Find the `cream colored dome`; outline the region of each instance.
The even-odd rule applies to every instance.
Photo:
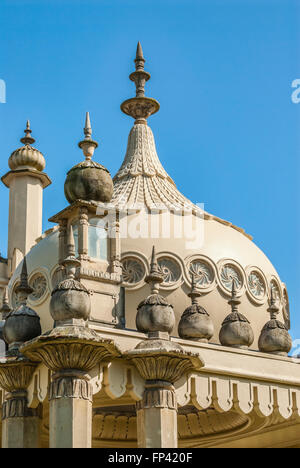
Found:
[[[200,293],[199,304],[207,310],[213,322],[215,333],[210,342],[219,343],[218,335],[224,318],[231,312],[228,303],[231,293],[233,279],[236,284],[237,294],[241,302],[239,310],[250,322],[254,332],[255,338],[252,348],[257,349],[259,335],[264,325],[269,320],[268,307],[271,286],[280,309],[279,318],[288,324],[288,298],[285,286],[270,261],[245,232],[231,223],[204,212],[202,222],[203,239],[199,246],[191,246],[191,239],[185,234],[179,237],[176,229],[171,230],[170,236],[164,236],[165,217],[167,213],[170,218],[170,225],[174,227],[182,215],[177,211],[181,207],[188,207],[194,220],[199,214],[199,208],[182,195],[161,165],[156,152],[152,130],[144,124],[136,124],[130,132],[125,160],[114,179],[113,204],[120,206],[128,206],[148,210],[155,208],[157,214],[150,214],[150,219],[156,218],[160,227],[158,238],[152,235],[138,238],[129,237],[121,239],[122,264],[125,293],[125,315],[127,328],[135,329],[136,312],[139,303],[149,295],[149,286],[143,281],[149,272],[152,245],[155,245],[158,262],[164,274],[164,281],[161,286],[160,292],[174,308],[176,322],[172,335],[176,334],[177,326],[183,312],[190,304],[189,293],[191,285],[191,272],[195,275],[196,284]],[[59,275],[58,262],[58,232],[56,228],[43,236],[27,255],[29,283],[33,288],[33,281],[40,290],[37,298],[29,299],[31,306],[40,314],[43,330],[49,329],[52,325],[49,309],[50,292]],[[11,299],[20,274],[19,266],[9,283]],[[138,223],[140,213],[130,213],[127,217],[128,223]]]

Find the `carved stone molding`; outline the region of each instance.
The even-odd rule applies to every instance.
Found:
[[[62,327],[53,329],[50,333],[42,335],[35,339],[28,342],[21,347],[23,354],[36,361],[41,361],[49,368],[53,371],[58,371],[62,369],[75,369],[87,372],[105,359],[110,359],[120,355],[119,351],[112,340],[100,338],[95,331],[84,328],[71,326],[69,327]]]
[[[22,397],[21,395],[17,396],[13,395],[4,402],[2,406],[2,420],[9,418],[20,417],[42,417],[42,408],[40,404],[37,408],[29,408],[26,395],[26,391]]]
[[[54,378],[50,385],[50,389],[49,400],[57,399],[62,398],[74,398],[87,400],[92,401],[93,394],[92,391],[92,387],[90,383],[87,379],[81,378],[74,376],[67,376],[59,377]]]
[[[201,368],[204,365],[198,355],[179,350],[177,351],[154,350],[149,349],[147,350],[134,350],[125,354],[126,357],[131,360],[142,377],[146,380],[159,380],[173,383],[179,379],[185,374],[192,370]]]
[[[145,389],[144,394],[142,399],[136,403],[136,407],[137,411],[144,409],[153,408],[165,408],[177,410],[177,401],[175,392],[173,386],[168,386],[168,388],[164,388],[163,386],[160,386],[158,381],[158,383],[153,385],[153,387]]]
[[[17,390],[26,390],[30,382],[37,364],[37,363],[26,360],[18,360],[14,358],[0,362],[0,387],[9,392],[13,392]]]

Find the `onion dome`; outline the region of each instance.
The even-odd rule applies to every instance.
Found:
[[[27,298],[34,290],[28,285],[28,280],[26,256],[23,261],[20,283],[16,289],[17,298],[18,302],[18,306],[7,315],[3,330],[4,339],[9,346],[9,354],[13,354],[18,353],[18,349],[23,343],[32,339],[40,335],[41,331],[40,318],[36,312],[27,305]]]
[[[250,323],[246,317],[242,314],[238,312],[238,306],[241,302],[237,298],[235,285],[235,281],[233,279],[232,284],[232,292],[231,299],[227,302],[231,305],[232,311],[224,320],[219,334],[219,339],[222,345],[231,347],[240,348],[246,348],[251,346],[254,340],[254,335]]]
[[[82,150],[86,159],[73,167],[68,172],[64,187],[65,196],[70,204],[79,199],[89,201],[108,202],[111,200],[113,192],[113,183],[109,171],[102,165],[91,160],[95,150],[98,146],[98,143],[91,139],[92,131],[89,114],[87,111],[84,130],[85,138],[77,144]]]
[[[25,136],[20,140],[24,145],[13,152],[10,157],[8,161],[9,166],[11,170],[15,170],[27,168],[39,171],[43,171],[45,167],[45,160],[43,154],[35,148],[31,146],[35,141],[35,139],[31,137],[32,130],[30,128],[30,123],[28,119],[26,126],[26,129],[24,130]]]
[[[75,279],[76,268],[80,266],[80,261],[75,258],[75,248],[72,225],[70,225],[68,233],[68,242],[67,249],[68,255],[62,263],[66,270],[66,278],[58,284],[51,293],[50,312],[52,317],[55,322],[55,326],[72,324],[77,325],[84,325],[84,322],[89,318],[91,309],[90,294],[88,290],[81,283]]]
[[[198,304],[198,299],[201,295],[196,289],[194,275],[192,275],[192,286],[191,291],[188,295],[191,299],[192,304],[184,311],[181,317],[178,327],[178,333],[180,338],[198,341],[206,342],[211,339],[214,333],[214,328],[213,323],[207,311],[202,307]]]
[[[150,273],[146,278],[145,281],[151,285],[151,294],[138,305],[136,320],[136,326],[138,330],[145,333],[154,332],[162,332],[171,333],[175,324],[175,317],[172,304],[171,306],[166,299],[159,294],[159,285],[163,280],[163,276],[159,269],[156,258],[155,249],[153,245],[152,253]]]
[[[270,321],[267,322],[263,328],[260,335],[258,345],[260,351],[273,354],[282,355],[287,355],[292,347],[292,340],[289,334],[286,326],[280,321],[276,319],[279,309],[276,303],[273,291],[271,287],[270,307],[269,305],[268,311],[270,314]]]

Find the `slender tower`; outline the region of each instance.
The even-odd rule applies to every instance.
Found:
[[[1,178],[2,182],[10,189],[9,204],[8,250],[7,252],[8,260],[8,274],[10,276],[18,264],[34,244],[36,239],[42,234],[42,209],[43,189],[51,184],[51,180],[43,171],[45,167],[45,159],[41,152],[31,145],[36,141],[31,135],[30,124],[28,120],[25,131],[25,135],[20,141],[25,145],[14,151],[11,155],[8,161],[10,171]]]

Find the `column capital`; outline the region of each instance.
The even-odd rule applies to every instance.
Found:
[[[112,340],[102,338],[94,331],[83,327],[69,326],[55,328],[49,333],[42,335],[37,338],[26,343],[21,347],[22,353],[31,359],[43,363],[54,372],[60,371],[64,369],[88,372],[100,362],[107,359],[112,359],[121,355],[121,353]]]
[[[169,383],[173,383],[180,379],[182,376],[190,371],[200,369],[204,364],[199,355],[179,349],[170,351],[157,349],[137,349],[124,353],[124,357],[133,363],[142,377],[147,381],[164,381]]]
[[[11,358],[6,358],[0,361],[0,387],[6,391],[12,393],[18,391],[25,391],[30,383],[34,372],[37,366],[37,362],[33,362],[26,358],[13,357]]]

